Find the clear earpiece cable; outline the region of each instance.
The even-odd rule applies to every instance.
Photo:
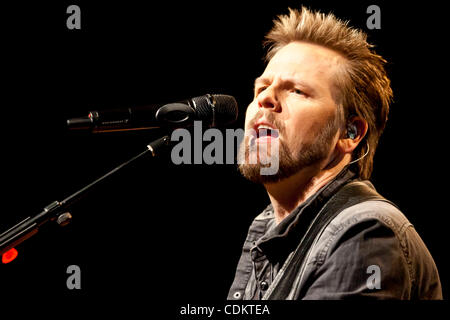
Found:
[[[367,146],[367,150],[364,155],[357,159],[350,162],[349,165],[359,161],[368,155],[370,148],[367,140],[366,142]]]

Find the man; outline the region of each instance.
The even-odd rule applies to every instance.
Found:
[[[280,16],[266,37],[269,47],[266,70],[255,80],[254,99],[247,109],[245,126],[246,134],[240,149],[240,171],[247,179],[264,185],[271,203],[253,222],[249,230],[228,299],[335,299],[358,298],[393,299],[442,299],[442,291],[437,268],[427,248],[410,223],[395,205],[379,195],[368,180],[372,171],[374,154],[381,134],[385,126],[392,95],[389,80],[384,69],[385,60],[370,49],[364,33],[350,27],[330,14],[326,15],[303,8],[299,11],[291,9],[289,15]],[[261,169],[276,160],[279,168],[275,174],[262,174]]]

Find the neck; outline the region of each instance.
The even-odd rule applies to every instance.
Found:
[[[339,163],[335,166],[322,168],[320,165],[308,167],[301,170],[292,176],[275,183],[265,184],[265,187],[273,207],[276,221],[278,224],[295,209],[306,200],[338,175],[349,161]]]

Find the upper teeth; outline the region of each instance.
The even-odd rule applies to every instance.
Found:
[[[271,130],[274,129],[266,125],[261,125],[257,127],[259,128],[257,129],[267,129]]]

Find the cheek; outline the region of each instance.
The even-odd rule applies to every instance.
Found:
[[[317,137],[321,135],[321,133],[324,128],[324,122],[322,119],[318,119],[310,115],[305,115],[304,117],[298,118],[294,121],[289,121],[285,122],[285,139],[290,148],[295,150],[306,144],[306,145],[313,144],[317,141]]]
[[[322,105],[308,105],[307,108],[299,108],[291,113],[290,123],[285,125],[292,128],[296,128],[295,132],[298,137],[310,141],[314,139],[318,135],[322,132],[329,123],[335,116],[335,110],[331,108],[326,107]]]
[[[297,112],[296,116],[289,119],[284,123],[285,125],[286,132],[289,136],[291,138],[302,140],[309,140],[309,138],[314,136],[317,132],[318,128],[320,128],[320,124],[318,120],[310,113],[298,114]]]
[[[245,125],[247,128],[248,123],[254,118],[259,109],[256,103],[256,102],[252,101],[254,102],[250,103],[248,107],[247,107],[245,119]]]

